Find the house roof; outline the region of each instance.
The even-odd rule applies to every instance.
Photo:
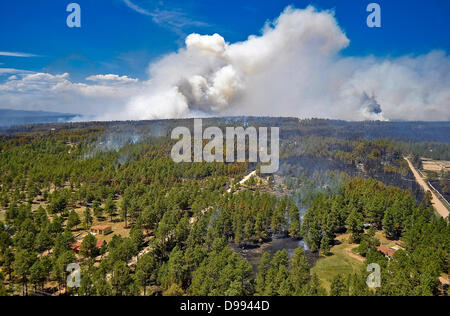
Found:
[[[79,241],[72,243],[70,246],[71,249],[79,251],[78,250],[80,249],[82,242],[83,241]]]
[[[96,226],[92,226],[91,229],[92,231],[92,229],[97,230],[102,230],[111,229],[111,226],[105,225],[100,225]]]
[[[82,243],[82,241],[77,241],[73,243],[70,246],[72,250],[79,251]],[[97,240],[96,247],[96,248],[100,249],[103,246],[104,242],[105,241],[99,240]]]
[[[384,254],[385,255],[391,258],[394,254],[397,251],[391,248],[389,248],[385,246],[382,245],[378,247],[377,246],[377,250]]]

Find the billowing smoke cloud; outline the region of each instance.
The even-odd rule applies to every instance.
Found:
[[[367,57],[343,57],[341,53],[350,43],[331,11],[318,11],[311,6],[303,10],[288,7],[276,20],[265,25],[260,36],[250,36],[246,41],[230,44],[219,34],[209,35],[190,34],[186,39],[186,45],[177,52],[168,55],[149,66],[150,77],[148,82],[113,74],[89,76],[84,83],[71,82],[69,74],[56,75],[28,72],[14,69],[0,68],[0,78],[7,76],[7,80],[0,84],[0,106],[4,108],[32,109],[87,114],[98,120],[152,119],[236,115],[314,117],[353,120],[450,120],[450,57],[443,51],[432,51],[424,55],[393,58]]]
[[[342,57],[339,53],[351,43],[337,23],[331,11],[318,11],[312,7],[301,10],[288,7],[273,23],[266,23],[261,36],[251,36],[244,42],[229,44],[220,35],[204,36],[192,34],[186,38],[186,47],[150,65],[151,83],[145,92],[135,97],[128,103],[124,112],[118,114],[117,118],[141,119],[178,118],[199,115],[258,115],[335,118],[353,120],[380,120],[395,119],[418,120],[450,120],[450,58],[443,52],[431,52],[427,55],[396,58],[377,58],[373,57],[355,58]]]
[[[361,107],[361,113],[364,117],[376,120],[381,118],[380,115],[382,112],[381,106],[376,101],[375,97],[370,97],[365,93],[364,92],[362,96]]]

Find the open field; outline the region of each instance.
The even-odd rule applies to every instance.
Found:
[[[450,161],[440,161],[428,159],[422,159],[423,169],[426,171],[430,171],[439,172],[443,170],[444,171],[450,171]]]
[[[328,256],[323,256],[317,261],[315,266],[311,269],[311,273],[316,273],[322,284],[329,292],[331,283],[334,277],[339,274],[344,275],[359,273],[365,259],[351,251],[358,245],[348,243],[349,234],[339,236],[337,239],[342,243],[331,248],[332,255]]]
[[[387,239],[383,231],[377,231],[375,235],[376,238],[380,241],[381,245],[385,246],[389,248],[395,247],[396,245],[395,241]]]

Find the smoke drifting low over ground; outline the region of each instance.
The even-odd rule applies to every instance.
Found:
[[[245,42],[229,43],[219,34],[209,35],[190,34],[185,41],[185,47],[149,65],[149,81],[140,81],[126,76],[102,75],[88,77],[89,84],[69,82],[68,75],[58,76],[40,75],[39,87],[43,87],[42,78],[52,77],[41,96],[35,94],[35,74],[22,74],[22,78],[15,76],[0,87],[0,102],[5,105],[20,101],[14,90],[25,91],[27,85],[33,84],[28,94],[22,93],[24,104],[33,104],[39,101],[44,104],[65,105],[65,112],[69,108],[72,112],[93,115],[100,120],[134,120],[239,115],[313,117],[352,120],[421,120],[450,121],[450,59],[445,51],[432,51],[425,55],[390,58],[368,56],[364,57],[345,57],[340,53],[352,43],[339,26],[332,11],[319,11],[312,7],[297,9],[287,7],[276,20],[266,23],[260,35],[249,37]],[[59,108],[45,108],[54,111]]]
[[[219,34],[209,35],[190,34],[186,40],[186,47],[163,58],[150,66],[151,83],[146,91],[133,98],[119,116],[134,119],[176,118],[200,115],[277,115],[303,117],[323,117],[353,120],[387,120],[391,119],[420,120],[450,120],[450,58],[443,52],[436,51],[422,56],[407,56],[393,59],[369,57],[361,58],[344,58],[339,53],[351,43],[338,25],[331,11],[320,12],[312,7],[302,10],[288,7],[274,22],[265,24],[261,36],[251,36],[244,42],[229,44]]]

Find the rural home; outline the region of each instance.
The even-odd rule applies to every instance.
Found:
[[[395,253],[396,251],[395,249],[389,248],[385,246],[381,245],[382,246],[377,247],[377,250],[383,254],[388,258],[391,259]]]
[[[71,248],[77,255],[80,251],[80,247],[81,248],[82,241],[78,241],[76,242],[71,244]],[[104,243],[104,241],[97,240],[96,248],[100,250],[102,247]]]
[[[95,235],[106,235],[112,232],[112,230],[111,226],[101,225],[97,226],[95,226],[91,227],[90,232]]]

